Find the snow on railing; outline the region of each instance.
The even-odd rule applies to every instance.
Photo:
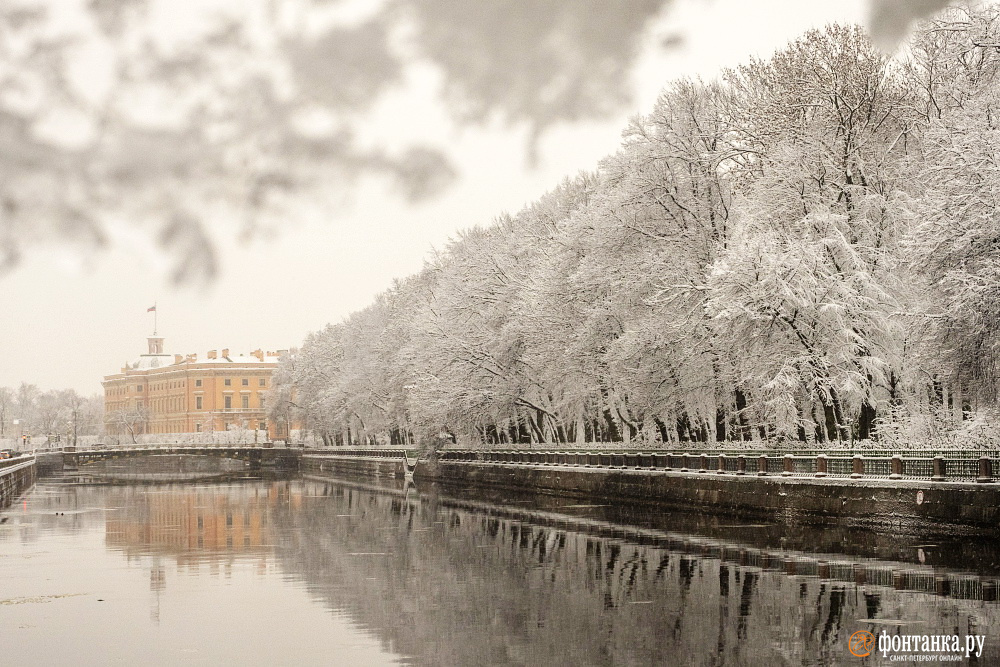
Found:
[[[974,481],[984,483],[995,481],[995,471],[1000,469],[1000,452],[970,456],[928,456],[913,454],[884,456],[853,454],[740,454],[709,452],[592,451],[569,450],[547,451],[506,449],[500,450],[457,449],[438,452],[439,461],[462,463],[489,463],[543,466],[570,466],[632,470],[657,470],[711,474],[798,477],[837,477],[855,479],[868,478],[944,481]]]

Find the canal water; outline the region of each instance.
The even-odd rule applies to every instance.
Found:
[[[0,518],[0,665],[194,664],[199,665],[860,665],[897,664],[875,649],[869,657],[854,657],[848,643],[853,633],[960,636],[985,636],[982,653],[948,664],[1000,665],[1000,605],[995,601],[1000,551],[993,542],[964,537],[932,541],[843,530],[756,524],[662,510],[637,509],[576,500],[415,487],[392,480],[230,477],[166,483],[161,479],[44,478]]]

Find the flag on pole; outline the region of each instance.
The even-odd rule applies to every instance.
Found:
[[[157,309],[155,301],[154,305],[148,308],[147,307],[147,312],[153,312],[154,316],[154,325],[153,336],[157,336]]]

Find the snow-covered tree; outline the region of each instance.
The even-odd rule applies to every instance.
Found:
[[[1000,386],[1000,252],[997,241],[1000,236],[1000,98],[1000,8],[988,7],[976,11],[954,9],[918,35],[914,56],[916,80],[921,84],[929,107],[927,125],[922,134],[922,152],[913,174],[921,189],[915,203],[919,221],[910,240],[914,267],[929,289],[926,308],[933,334],[931,349],[925,350],[933,369],[959,393],[964,391],[995,404]]]
[[[136,444],[138,436],[144,434],[149,417],[149,411],[145,406],[137,402],[137,403],[124,406],[113,411],[105,416],[105,425],[109,434],[113,436],[127,435],[132,444]]]
[[[812,31],[767,61],[755,61],[730,73],[728,78],[745,110],[737,123],[746,143],[758,154],[735,202],[737,231],[713,271],[710,309],[737,367],[736,384],[748,397],[757,422],[792,437],[839,439],[870,436],[880,405],[886,402],[900,342],[892,314],[898,310],[899,242],[909,223],[902,164],[915,130],[914,98],[899,69],[855,27],[832,26],[822,31]]]
[[[13,414],[14,406],[16,405],[14,392],[9,387],[0,387],[0,439],[5,436],[10,423],[14,418]]]
[[[416,275],[391,287],[366,309],[311,336],[276,386],[328,440],[349,443],[427,441],[443,433],[493,443],[592,441],[710,441],[785,438],[807,442],[874,438],[937,438],[949,428],[939,418],[982,425],[969,399],[995,406],[1000,314],[996,249],[998,176],[997,9],[946,12],[940,21],[920,28],[906,59],[889,59],[856,27],[834,26],[809,32],[767,60],[754,60],[714,84],[679,80],[666,88],[651,113],[631,121],[619,151],[602,161],[596,172],[569,179],[517,213],[463,232]]]

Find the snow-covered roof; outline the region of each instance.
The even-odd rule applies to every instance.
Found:
[[[122,369],[122,373],[149,371],[171,367],[181,367],[185,365],[238,365],[245,366],[268,365],[274,366],[286,351],[266,352],[259,350],[246,354],[236,354],[230,355],[227,348],[211,350],[204,358],[194,354],[184,355],[163,353],[163,338],[152,337],[148,339],[150,353],[140,355],[136,360],[126,363]]]
[[[173,355],[167,354],[160,354],[154,355],[146,354],[140,356],[138,360],[129,364],[128,367],[131,370],[146,370],[168,366],[172,364],[174,359]]]
[[[273,363],[277,363],[278,359],[275,357],[265,358],[262,360],[256,356],[240,354],[241,355],[231,355],[228,357],[218,357],[214,359],[208,358],[200,358],[195,360],[191,360],[191,363],[202,364],[224,364],[233,363],[250,364]]]

